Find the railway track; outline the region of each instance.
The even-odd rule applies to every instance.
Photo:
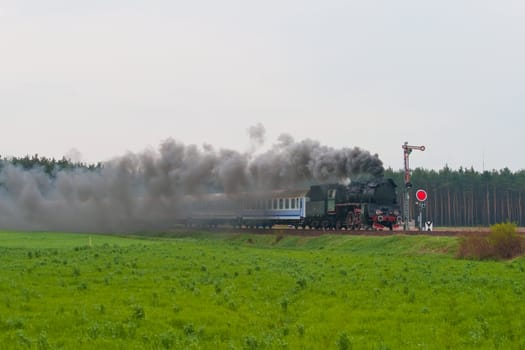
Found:
[[[342,235],[365,236],[390,236],[413,235],[444,236],[486,235],[488,235],[488,231],[482,229],[478,230],[450,230],[420,231],[393,231],[385,230],[381,231],[375,230],[351,230],[307,229],[281,228],[264,229],[244,228],[243,229],[235,228],[217,227],[219,228],[181,228],[174,230],[174,232],[185,233],[193,233],[197,234],[204,231],[211,232],[237,234],[250,233],[250,234],[283,235],[314,237],[324,235]]]

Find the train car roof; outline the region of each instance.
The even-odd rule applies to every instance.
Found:
[[[272,196],[273,197],[280,197],[278,196],[287,197],[300,197],[304,196],[308,193],[310,189],[308,187],[307,189],[303,189],[285,190],[278,190],[269,192]]]
[[[286,189],[276,190],[260,191],[248,192],[238,193],[239,196],[267,198],[285,198],[300,197],[305,196],[308,192],[310,188],[304,189],[292,189],[290,190]]]
[[[183,196],[196,199],[212,199],[233,198],[231,199],[240,198],[290,198],[301,197],[306,196],[310,189],[306,188],[304,189],[297,189],[289,190],[285,189],[281,190],[256,191],[252,192],[225,193],[202,193],[190,195]]]

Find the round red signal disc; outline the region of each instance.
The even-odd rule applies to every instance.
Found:
[[[425,190],[420,189],[416,191],[416,197],[418,201],[425,201],[427,198],[427,194]]]

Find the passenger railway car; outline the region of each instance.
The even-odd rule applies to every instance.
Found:
[[[216,194],[214,194],[186,198],[184,205],[185,211],[184,222],[187,226],[200,225],[216,226],[222,224],[227,224],[240,227],[271,227],[278,224],[298,226],[303,220],[306,214],[305,206],[308,190],[282,190],[263,193]]]

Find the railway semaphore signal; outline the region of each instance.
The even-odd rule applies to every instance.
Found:
[[[412,186],[410,179],[409,156],[412,150],[417,150],[424,151],[426,146],[418,146],[408,145],[408,142],[405,142],[402,147],[404,153],[405,183],[405,189],[404,187],[405,194],[403,204],[403,213],[404,231],[409,229],[410,214],[409,209],[410,193],[410,189]]]

